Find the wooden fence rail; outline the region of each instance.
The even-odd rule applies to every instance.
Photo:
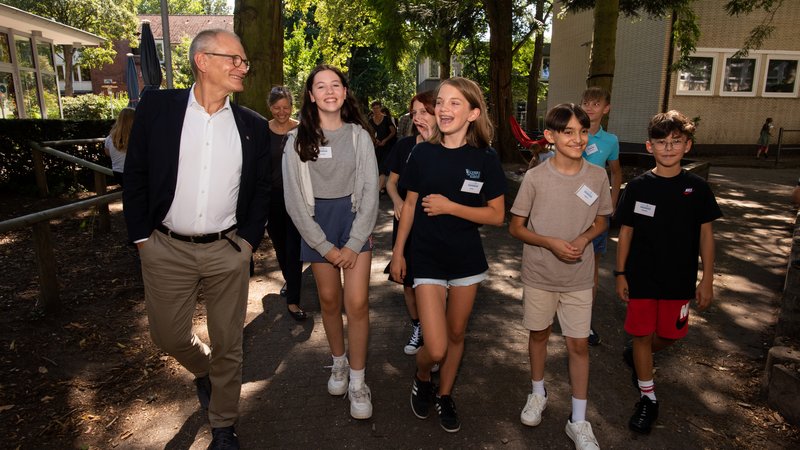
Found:
[[[41,304],[46,314],[50,315],[58,313],[60,306],[56,266],[49,221],[53,219],[83,210],[96,207],[98,212],[98,228],[105,233],[111,230],[108,203],[121,199],[122,191],[107,193],[106,176],[113,176],[111,169],[76,157],[52,148],[51,145],[72,145],[95,144],[102,142],[102,138],[93,139],[35,142],[30,143],[33,156],[36,180],[41,196],[48,196],[48,191],[43,154],[46,153],[76,164],[94,171],[96,196],[46,210],[25,215],[0,222],[0,234],[22,228],[31,227],[39,274]]]

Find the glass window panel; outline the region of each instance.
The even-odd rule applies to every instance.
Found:
[[[714,57],[690,57],[687,69],[679,71],[678,91],[710,92],[712,85],[712,80]]]
[[[41,110],[39,104],[39,99],[36,75],[34,72],[21,71],[20,74],[22,89],[23,100],[27,117],[27,118],[36,119],[42,118]]]
[[[45,72],[54,72],[54,68],[52,54],[52,46],[48,43],[37,43],[37,51],[39,62],[40,67],[40,71]]]
[[[431,78],[440,78],[440,65],[438,61],[430,60],[429,70],[429,74],[428,77]]]
[[[723,84],[722,88],[724,92],[754,92],[754,86],[756,67],[756,59],[749,58],[743,59],[738,59],[726,58],[725,65],[725,74],[723,80]]]
[[[18,36],[14,36],[17,55],[18,63],[20,67],[34,68],[34,64],[32,48],[31,41],[29,38]]]
[[[14,88],[13,77],[11,73],[7,72],[0,72],[0,118],[5,119],[13,119],[18,117],[18,114]]]
[[[44,91],[43,92],[47,117],[51,119],[56,119],[61,117],[58,100],[58,88],[55,75],[49,74],[42,74],[42,80]]]
[[[5,32],[0,32],[0,62],[11,63],[10,49],[9,44],[8,36]]]
[[[768,93],[790,93],[794,92],[796,83],[796,76],[798,61],[787,59],[770,59],[768,63],[765,88],[764,91]]]

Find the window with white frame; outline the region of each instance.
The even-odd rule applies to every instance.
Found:
[[[712,53],[698,52],[689,58],[687,65],[684,69],[678,71],[677,95],[688,95],[711,96],[714,92],[717,69],[717,53]]]
[[[724,59],[724,64],[722,72],[720,96],[755,96],[757,89],[756,85],[757,81],[757,75],[760,70],[760,61],[761,59],[759,55],[741,58],[734,58],[732,53],[726,53]]]
[[[800,56],[793,56],[775,55],[771,54],[767,56],[766,65],[766,70],[763,83],[762,96],[767,97],[796,97],[798,93],[798,84],[796,78],[798,66],[798,61],[800,61]]]

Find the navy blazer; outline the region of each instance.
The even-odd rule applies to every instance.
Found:
[[[129,140],[125,164],[123,198],[125,216],[130,240],[134,241],[148,238],[157,226],[162,223],[173,201],[176,187],[181,134],[189,97],[189,90],[148,90],[138,104]],[[255,251],[263,237],[265,225],[267,221],[271,180],[270,141],[268,131],[268,122],[260,114],[232,103],[230,105],[242,143],[242,171],[236,211],[237,234],[249,242]]]

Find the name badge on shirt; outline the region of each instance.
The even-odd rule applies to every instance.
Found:
[[[323,158],[328,159],[332,158],[332,147],[322,146],[320,147],[319,148],[319,153],[318,158]]]
[[[480,193],[484,182],[472,180],[466,179],[468,180],[464,180],[461,190],[463,192],[478,194]]]
[[[596,144],[591,144],[586,147],[585,150],[586,155],[591,155],[595,153],[599,150]]]
[[[589,188],[584,184],[576,191],[576,195],[585,203],[590,206],[597,200],[598,194],[595,193]]]
[[[635,201],[634,213],[644,215],[650,217],[654,217],[656,206],[651,204]]]

